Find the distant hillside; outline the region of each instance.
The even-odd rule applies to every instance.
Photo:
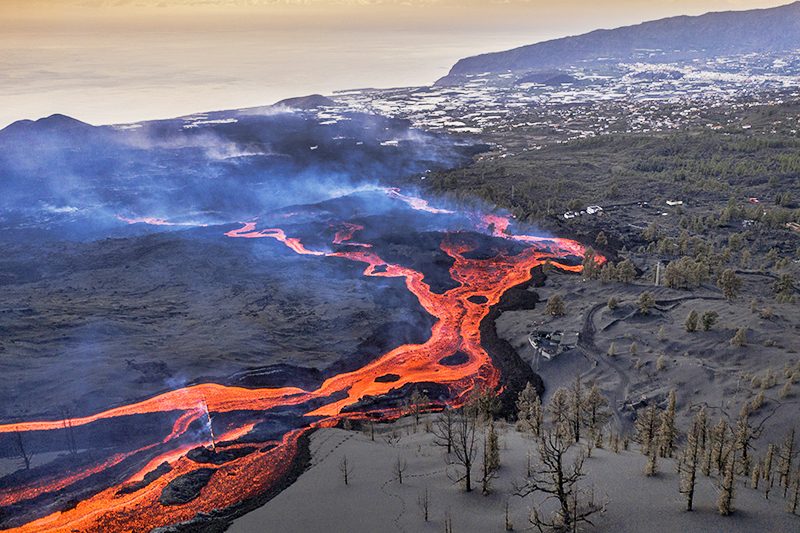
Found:
[[[768,9],[708,13],[700,16],[678,16],[610,30],[598,30],[582,35],[562,38],[525,46],[507,51],[480,55],[460,60],[452,68],[449,74],[435,83],[445,85],[458,82],[462,76],[487,72],[497,73],[511,71],[538,71],[562,68],[578,62],[605,59],[616,61],[646,58],[653,60],[671,60],[732,54],[800,49],[800,2]]]

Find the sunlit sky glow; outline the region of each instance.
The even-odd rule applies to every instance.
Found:
[[[387,87],[431,84],[462,57],[506,49],[601,28],[612,28],[675,15],[698,15],[704,12],[764,8],[785,4],[786,0],[684,0],[662,1],[634,0],[529,0],[0,0],[0,128],[20,118],[34,119],[60,112],[97,125],[176,116],[195,112],[265,105],[290,96],[362,87]]]

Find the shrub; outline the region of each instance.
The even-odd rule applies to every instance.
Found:
[[[564,315],[566,312],[564,303],[563,298],[560,294],[554,294],[548,299],[545,310],[547,314],[558,316]]]

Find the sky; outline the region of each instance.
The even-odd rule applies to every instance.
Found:
[[[179,116],[196,112],[266,105],[291,96],[356,88],[430,85],[462,57],[506,49],[601,28],[612,28],[675,15],[697,15],[710,11],[757,9],[786,4],[787,0],[683,0],[661,1],[635,0],[367,0],[0,0],[0,129],[18,119],[36,119],[58,112],[94,124],[122,123]]]

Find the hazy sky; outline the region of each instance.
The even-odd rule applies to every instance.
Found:
[[[782,0],[541,0],[1,0],[3,25],[21,28],[148,28],[193,29],[205,28],[324,27],[385,27],[398,28],[449,27],[467,24],[498,27],[527,27],[537,31],[550,27],[558,33],[580,32],[601,27],[611,27],[680,14],[700,14],[710,11],[735,10],[772,7],[790,2]]]
[[[788,2],[779,0],[612,0],[46,0],[0,0],[0,128],[18,119],[36,119],[58,112],[95,124],[120,123],[179,116],[197,112],[267,105],[291,96],[365,87],[427,86],[446,73],[458,59],[602,28],[612,28],[675,15],[772,7]]]

